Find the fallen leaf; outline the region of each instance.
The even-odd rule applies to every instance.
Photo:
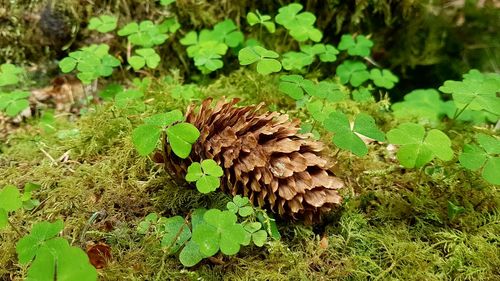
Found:
[[[111,259],[112,258],[111,251],[111,247],[103,242],[99,242],[95,243],[94,242],[90,242],[87,246],[86,252],[89,258],[91,264],[97,269],[101,269],[105,267]]]

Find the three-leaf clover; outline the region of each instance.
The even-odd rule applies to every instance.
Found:
[[[188,32],[185,37],[180,40],[181,44],[188,46],[187,50],[188,56],[193,58],[197,67],[205,74],[214,71],[223,67],[222,55],[226,54],[228,47],[228,45],[218,40],[223,40],[227,34],[222,32],[226,29],[221,29],[218,35],[211,31],[205,29],[200,32],[199,36],[195,31]]]
[[[187,173],[185,177],[186,181],[191,182],[196,182],[196,186],[198,191],[205,194],[216,190],[220,185],[220,177],[223,176],[223,170],[214,160],[210,159],[206,159],[201,162],[201,164],[198,162],[193,162],[188,168]]]
[[[247,233],[242,225],[237,223],[237,218],[235,214],[230,211],[221,211],[217,209],[211,209],[206,211],[203,217],[206,223],[198,225],[198,227],[193,230],[192,240],[199,246],[200,252],[207,256],[211,256],[217,253],[220,249],[222,253],[229,255],[233,255],[239,252],[240,246],[244,244],[247,236]]]
[[[391,130],[387,134],[387,139],[392,144],[400,145],[399,151],[397,152],[397,156],[402,166],[409,168],[417,167],[418,168],[428,163],[436,157],[444,161],[450,161],[453,157],[453,151],[451,148],[451,142],[447,135],[437,129],[432,129],[426,133],[425,128],[421,125],[413,123],[403,123],[396,128]]]
[[[304,96],[304,91],[312,95],[312,93],[315,89],[315,85],[311,80],[305,79],[300,75],[283,75],[280,77],[279,90],[283,92],[292,98],[296,100],[301,100]]]
[[[191,238],[191,231],[189,227],[181,216],[175,216],[170,218],[161,218],[158,223],[157,227],[158,227],[157,231],[160,232],[163,237],[161,243],[162,247],[166,247],[169,254],[173,254],[179,251],[182,246]]]
[[[117,17],[108,15],[102,15],[98,17],[92,17],[89,22],[88,29],[91,30],[96,30],[102,33],[105,33],[114,30],[117,26]]]
[[[240,50],[238,54],[238,58],[241,65],[248,65],[257,62],[257,72],[261,74],[266,75],[275,72],[279,72],[281,69],[281,64],[276,58],[280,57],[276,52],[268,50],[262,47],[258,46],[252,46],[250,47],[246,47]]]
[[[183,120],[184,118],[182,114],[179,110],[174,110],[169,112],[157,114],[145,119],[144,124],[139,126],[133,130],[132,135],[132,140],[134,145],[138,151],[140,155],[145,156],[151,153],[155,149],[157,145],[164,127],[169,126],[174,123]]]
[[[246,197],[242,197],[241,195],[237,195],[233,198],[233,202],[228,202],[226,208],[230,211],[236,214],[237,213],[242,217],[247,217],[254,213],[254,210],[250,203],[249,199]]]
[[[370,79],[373,80],[374,84],[379,87],[382,87],[388,89],[392,89],[397,82],[399,81],[398,77],[393,74],[390,70],[385,69],[381,70],[377,69],[372,69],[370,72]]]
[[[484,179],[493,184],[500,184],[500,140],[495,137],[480,133],[477,136],[477,141],[479,145],[471,144],[466,144],[461,155],[459,157],[460,164],[466,168],[473,171],[482,170],[481,174]]]
[[[356,116],[354,123],[352,127],[347,116],[341,112],[336,111],[331,113],[324,122],[324,125],[327,130],[334,133],[333,140],[335,145],[342,149],[348,150],[360,157],[365,155],[368,153],[368,149],[366,145],[360,137],[361,136],[365,136],[380,141],[384,141],[384,133],[378,129],[374,119],[369,115],[361,113]]]
[[[373,46],[373,42],[363,35],[359,35],[354,38],[351,34],[346,34],[341,37],[341,40],[338,46],[338,50],[347,50],[348,54],[352,56],[359,56],[366,57],[370,55],[371,47]]]
[[[404,101],[395,103],[391,107],[396,117],[399,118],[415,117],[424,119],[435,122],[439,120],[444,114],[444,104],[442,100],[438,91],[434,89],[419,89],[413,91],[409,93],[404,96]]]
[[[238,30],[237,26],[235,24],[231,19],[228,19],[218,23],[213,27],[212,36],[216,37],[219,41],[224,43],[228,46],[232,48],[236,47],[244,41],[244,36],[242,32]]]
[[[133,44],[148,48],[164,43],[167,38],[168,40],[168,35],[164,34],[167,30],[160,30],[159,26],[155,25],[152,21],[147,20],[143,21],[139,24],[136,22],[132,22],[128,24],[119,30],[118,33],[119,36],[127,36],[128,40]]]
[[[244,224],[244,228],[247,232],[248,233],[247,237],[247,241],[249,244],[250,240],[252,240],[256,246],[261,247],[264,245],[267,240],[268,235],[266,230],[262,229],[262,224],[259,222],[249,222]]]
[[[352,86],[357,87],[370,78],[370,73],[365,69],[367,69],[366,65],[360,62],[356,61],[346,60],[341,64],[337,67],[336,72],[337,76],[339,77],[342,84],[345,84],[349,82]]]
[[[29,107],[29,103],[28,98],[31,94],[28,92],[16,90],[10,93],[0,93],[0,111],[4,111],[8,116],[13,117],[17,115],[27,108]]]
[[[246,19],[250,26],[254,26],[255,24],[259,24],[265,27],[270,33],[274,33],[275,31],[275,26],[274,22],[271,21],[271,16],[267,15],[261,15],[257,9],[255,13],[251,12],[248,13]]]
[[[90,264],[88,256],[79,248],[70,246],[64,238],[56,237],[63,228],[63,222],[59,220],[53,223],[45,222],[40,222],[34,225],[29,235],[25,236],[19,240],[16,246],[16,251],[19,259],[19,263],[25,265],[31,262],[27,275],[27,280],[73,280],[92,281],[97,280],[97,273],[94,267]]]
[[[179,157],[183,159],[187,158],[191,152],[192,146],[196,141],[200,135],[199,130],[193,125],[189,123],[179,123],[172,126],[168,127],[166,132],[168,140],[173,152]]]
[[[284,69],[287,70],[291,70],[295,69],[297,70],[301,70],[306,66],[307,66],[313,63],[314,59],[314,55],[310,55],[302,52],[295,52],[291,51],[293,52],[288,52],[284,54],[283,55],[282,64]]]
[[[464,81],[453,81],[451,80],[445,81],[444,85],[439,88],[441,92],[452,94],[454,103],[458,109],[483,110],[487,111],[496,115],[500,115],[500,98],[498,98],[497,94],[500,88],[500,75],[485,75],[473,70],[464,75]]]
[[[69,56],[59,62],[59,67],[64,74],[76,69],[80,72],[76,75],[84,84],[88,84],[92,81],[102,76],[106,77],[111,75],[114,67],[120,66],[120,61],[116,58],[108,53],[109,49],[109,45],[104,44],[96,45],[95,44],[70,53]]]
[[[154,49],[150,48],[144,48],[142,49],[138,49],[135,51],[137,55],[134,55],[130,57],[128,61],[129,63],[134,69],[136,71],[140,69],[146,65],[150,68],[156,68],[161,60],[159,55],[158,55]]]
[[[19,78],[19,74],[23,73],[23,69],[12,64],[7,63],[5,64],[0,65],[0,86],[13,85],[18,83],[20,79]]]
[[[305,12],[299,13],[303,7],[301,4],[296,3],[292,3],[279,9],[275,21],[283,26],[290,31],[290,35],[295,39],[300,42],[305,41],[309,39],[315,42],[319,42],[323,35],[320,30],[316,29],[313,25],[316,20],[315,15],[309,12]]]

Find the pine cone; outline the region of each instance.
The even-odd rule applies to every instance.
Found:
[[[256,106],[237,107],[233,106],[240,100],[235,99],[227,103],[222,100],[217,102],[213,109],[211,105],[212,99],[206,99],[196,114],[194,106],[189,107],[186,114],[186,121],[197,127],[202,134],[194,145],[189,158],[185,160],[179,158],[172,153],[167,142],[164,148],[168,159],[165,164],[178,175],[184,176],[191,161],[199,161],[203,159],[214,159],[224,170],[224,179],[220,189],[233,195],[240,194],[246,196],[254,203],[278,213],[283,216],[297,219],[302,218],[308,223],[320,220],[321,214],[340,204],[342,199],[337,190],[343,186],[343,182],[330,171],[328,161],[319,156],[324,147],[322,143],[311,139],[311,134],[298,134],[300,120],[289,121],[289,116],[273,112],[258,113],[263,104]]]

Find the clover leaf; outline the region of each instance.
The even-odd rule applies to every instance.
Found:
[[[500,100],[497,95],[500,88],[500,75],[485,75],[473,70],[471,70],[468,74],[464,75],[463,81],[456,81],[448,80],[438,89],[443,92],[451,94],[453,97],[453,101],[458,109],[483,110],[492,113],[496,115],[500,115]]]
[[[238,213],[241,217],[245,217],[249,216],[254,213],[254,210],[250,203],[249,199],[246,197],[242,197],[241,195],[237,195],[233,198],[233,202],[228,202],[226,206],[228,210],[234,213]]]
[[[194,31],[189,32],[185,37],[180,40],[181,44],[188,46],[187,50],[188,56],[193,58],[197,67],[205,74],[214,71],[223,67],[222,55],[226,54],[228,47],[228,45],[218,40],[223,40],[227,34],[224,33],[225,29],[220,29],[219,34],[205,29],[201,31],[199,35]]]
[[[366,69],[366,65],[360,62],[347,60],[341,64],[337,67],[336,72],[337,76],[339,77],[342,84],[345,84],[349,82],[352,86],[357,87],[370,78],[370,73]]]
[[[63,228],[63,222],[59,220],[53,223],[45,222],[40,222],[34,225],[29,235],[25,236],[18,241],[16,248],[20,264],[26,264],[31,263],[27,273],[27,280],[76,280],[89,281],[97,280],[97,273],[94,267],[90,264],[88,256],[80,248],[70,246],[68,242],[64,239],[56,236]]]
[[[0,66],[0,88],[1,86],[12,85],[16,84],[20,81],[19,77],[19,74],[23,73],[23,69],[12,64],[6,63],[1,65]]]
[[[31,94],[28,92],[16,90],[10,93],[0,93],[0,111],[4,111],[8,116],[13,117],[17,116],[21,112],[29,107],[29,103],[28,98]]]
[[[466,144],[463,149],[462,153],[459,157],[460,164],[464,167],[470,170],[475,171],[481,170],[481,174],[484,179],[493,184],[500,184],[500,174],[497,172],[500,171],[500,139],[485,134],[479,133],[476,138],[479,145],[471,144]]]
[[[450,201],[448,201],[447,208],[448,217],[451,221],[452,220],[457,216],[465,211],[465,208],[461,206],[457,205]]]
[[[244,228],[241,224],[237,224],[237,219],[236,215],[229,211],[222,211],[215,209],[211,209],[206,211],[203,217],[206,224],[202,224],[193,230],[192,240],[199,246],[200,252],[207,256],[212,256],[220,250],[223,253],[227,255],[233,255],[239,252],[240,245],[243,245],[246,239],[246,232]]]
[[[324,45],[324,49],[319,53],[318,52],[319,57],[322,62],[332,62],[336,61],[337,57],[337,55],[339,52],[335,47],[329,44],[325,44],[327,45]],[[322,45],[324,44],[320,44],[318,45]]]
[[[213,29],[213,36],[217,37],[219,42],[223,42],[227,45],[232,48],[233,48],[244,42],[244,36],[242,32],[238,30],[237,26],[235,24],[232,19],[228,19],[223,21],[216,24]]]
[[[139,23],[135,22],[131,22],[119,30],[118,33],[119,36],[127,36],[130,43],[141,46],[147,48],[162,44],[168,39],[168,35],[164,34],[167,30],[161,30],[158,25],[155,25],[152,21],[146,20]]]
[[[305,79],[300,75],[281,75],[280,78],[279,90],[290,96],[292,98],[296,100],[301,100],[304,96],[304,91],[310,94],[316,90],[312,81]]]
[[[352,98],[354,101],[361,102],[373,102],[375,101],[373,96],[369,88],[364,87],[360,87],[351,92]]]
[[[140,69],[146,65],[150,68],[156,68],[161,60],[159,55],[156,53],[154,49],[150,48],[146,48],[142,49],[139,49],[135,51],[137,55],[131,56],[128,61],[129,63],[134,69],[136,71]]]
[[[414,90],[404,96],[404,101],[395,103],[391,107],[395,115],[398,119],[415,117],[433,122],[437,122],[445,113],[444,108],[444,103],[442,100],[438,91],[434,89],[417,89],[419,90]]]
[[[206,194],[216,190],[220,185],[220,178],[223,174],[223,170],[214,160],[210,159],[206,159],[201,162],[202,163],[194,162],[188,167],[187,173],[185,177],[186,181],[191,182],[196,182],[196,186],[199,192]]]
[[[102,15],[98,17],[92,17],[89,22],[88,29],[91,30],[97,30],[98,32],[105,33],[114,30],[117,26],[117,17],[108,15]]]
[[[280,8],[278,11],[279,12],[275,19],[277,23],[281,24],[290,31],[290,35],[295,39],[300,42],[305,41],[309,39],[315,42],[319,42],[323,35],[320,30],[316,29],[313,25],[317,18],[313,14],[309,12],[305,12],[299,13],[303,7],[301,4],[293,3],[286,6]]]
[[[361,113],[356,116],[353,127],[351,127],[348,117],[342,112],[335,111],[331,113],[324,122],[324,125],[327,130],[334,133],[333,139],[332,139],[335,145],[342,149],[348,150],[360,157],[365,155],[368,153],[368,149],[366,145],[360,137],[361,136],[365,136],[380,141],[384,141],[384,133],[378,129],[374,119],[369,115]]]
[[[264,245],[267,240],[268,235],[267,234],[266,230],[262,229],[263,225],[259,222],[249,222],[243,225],[248,234],[247,238],[248,240],[252,240],[256,246],[261,247]]]
[[[22,200],[21,195],[17,187],[10,185],[8,185],[0,189],[0,229],[6,226],[8,222],[8,213],[16,210],[22,207]]]
[[[191,152],[192,146],[196,141],[200,135],[200,133],[197,128],[193,125],[189,123],[178,123],[168,128],[166,132],[169,142],[173,152],[179,157],[183,159],[187,158]]]
[[[160,4],[164,6],[167,6],[171,4],[176,2],[176,0],[160,0]]]
[[[312,56],[308,54],[301,52],[295,52],[291,51],[293,52],[288,52],[284,54],[283,53],[282,65],[285,70],[301,70],[305,67],[313,63],[314,59],[314,55]]]
[[[363,35],[359,35],[354,38],[351,34],[344,34],[341,38],[338,48],[340,50],[347,50],[348,54],[352,56],[359,56],[366,57],[370,55],[371,47],[373,46],[373,42]]]
[[[281,69],[281,63],[275,59],[280,56],[275,52],[271,51],[259,46],[252,46],[250,47],[246,47],[240,50],[238,54],[238,58],[241,65],[248,65],[257,62],[257,72],[264,75],[267,75],[274,72],[279,72]]]
[[[157,114],[149,117],[144,120],[144,124],[139,126],[132,131],[132,141],[135,147],[138,151],[141,156],[145,156],[153,152],[157,145],[164,127],[170,126],[172,124],[179,121],[182,121],[184,118],[182,114],[179,110],[174,110],[169,112]]]
[[[76,69],[80,72],[76,75],[84,84],[88,84],[92,81],[100,77],[106,77],[111,75],[114,67],[120,66],[120,61],[112,55],[108,54],[109,46],[105,44],[93,45],[84,47],[77,51],[69,53],[69,56],[59,62],[59,67],[64,74]]]
[[[167,248],[167,254],[173,254],[179,251],[182,246],[190,239],[192,235],[191,231],[189,227],[181,216],[176,216],[169,218],[161,218],[157,225],[158,231],[163,236],[161,242],[161,246]]]
[[[267,15],[261,15],[257,9],[255,13],[251,12],[248,13],[246,19],[250,26],[255,26],[253,25],[259,24],[265,27],[270,33],[274,33],[275,31],[275,26],[274,22],[271,21],[271,16]]]
[[[385,69],[381,70],[377,69],[372,69],[370,72],[370,79],[373,80],[374,84],[379,87],[382,87],[388,89],[392,89],[397,82],[399,81],[398,77],[393,74],[390,70]]]
[[[433,129],[427,132],[427,133],[422,125],[411,123],[403,123],[396,128],[391,130],[387,134],[387,139],[392,144],[400,145],[399,151],[397,152],[397,156],[402,166],[409,168],[417,167],[418,168],[430,162],[436,157],[444,161],[450,161],[453,157],[453,151],[451,148],[451,142],[447,135],[437,129]]]
[[[137,230],[138,233],[141,234],[146,234],[149,230],[151,226],[152,225],[157,223],[158,221],[158,214],[156,213],[149,213],[144,219],[138,223]]]

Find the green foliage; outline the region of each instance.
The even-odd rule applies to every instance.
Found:
[[[236,214],[236,213],[242,217],[247,217],[253,214],[254,210],[250,203],[249,199],[247,197],[243,197],[239,195],[236,195],[233,199],[233,201],[227,203],[227,209],[232,212]]]
[[[418,168],[423,166],[431,161],[436,157],[444,161],[450,161],[453,157],[453,151],[451,148],[451,142],[447,135],[438,129],[432,129],[426,133],[425,128],[421,125],[413,123],[403,123],[396,128],[391,130],[387,134],[387,138],[390,143],[400,145],[400,147],[397,153],[397,157],[403,166],[409,168],[417,167]]]
[[[278,10],[278,14],[275,18],[276,23],[284,26],[289,31],[291,36],[299,42],[303,42],[309,40],[309,39],[315,42],[319,42],[322,38],[323,35],[321,31],[314,27],[316,19],[315,15],[309,12],[300,12],[303,8],[302,4],[297,3],[293,3],[286,6],[282,7]]]
[[[169,126],[177,122],[185,120],[182,114],[179,110],[172,110],[172,111],[164,113],[157,114],[144,119],[144,124],[139,126],[133,130],[132,135],[132,140],[134,144],[140,155],[145,156],[149,154],[154,151],[157,146],[159,140],[164,128]]]
[[[77,51],[69,53],[69,56],[59,62],[59,67],[63,73],[69,73],[75,69],[78,70],[77,76],[85,85],[100,77],[106,77],[111,75],[114,68],[120,65],[120,61],[112,55],[108,54],[109,46],[105,44],[94,45],[84,47]]]
[[[196,182],[196,186],[198,191],[205,194],[215,191],[220,185],[220,179],[223,175],[223,170],[214,160],[210,159],[204,159],[201,163],[197,162],[193,162],[188,168],[187,173],[185,177],[186,181],[191,182]]]
[[[207,74],[223,67],[222,56],[226,54],[228,47],[234,48],[240,45],[244,40],[243,33],[237,29],[237,27],[232,20],[228,19],[215,25],[213,30],[202,29],[199,34],[194,31],[187,33],[185,37],[180,40],[180,44],[188,46],[187,50],[188,56],[194,59],[195,64],[202,73]]]
[[[490,136],[485,134],[479,133],[476,137],[479,145],[471,144],[465,144],[462,154],[459,157],[460,164],[464,167],[470,170],[475,171],[481,170],[481,174],[484,179],[493,184],[500,184],[500,140],[498,137]]]
[[[448,202],[447,209],[448,213],[448,217],[451,221],[452,220],[457,216],[465,212],[465,208],[461,206],[455,205],[453,202],[449,201]]]
[[[339,53],[337,49],[329,44],[316,44],[312,45],[300,45],[301,52],[295,52],[293,51],[283,54],[282,65],[285,70],[303,70],[304,66],[308,66],[314,62],[317,55],[322,62],[333,62],[337,59],[336,55]]]
[[[128,61],[135,71],[136,71],[140,69],[146,65],[150,68],[155,68],[158,66],[161,59],[154,49],[150,48],[145,48],[143,49],[138,49],[135,51],[137,55],[134,55],[130,57]]]
[[[348,54],[352,56],[358,56],[367,57],[370,55],[371,47],[373,46],[373,42],[363,35],[359,35],[355,37],[349,34],[344,34],[346,35],[342,35],[341,40],[338,46],[338,50],[347,50]]]
[[[97,30],[98,32],[105,33],[109,32],[113,30],[117,27],[117,21],[118,21],[117,17],[108,15],[102,15],[98,17],[92,17],[89,21],[88,29],[91,30]]]
[[[171,4],[176,2],[176,0],[160,0],[160,4],[164,6],[167,6]]]
[[[20,80],[19,75],[23,73],[23,69],[12,64],[6,63],[1,65],[0,66],[0,87],[8,85],[13,85],[18,84]]]
[[[190,153],[192,148],[192,144],[194,144],[200,135],[200,133],[197,128],[193,125],[189,123],[179,123],[167,128],[166,133],[169,142],[173,152],[179,157],[184,159],[188,157]]]
[[[384,141],[384,133],[378,129],[374,119],[369,115],[362,113],[358,114],[355,119],[352,128],[347,116],[344,113],[336,111],[337,112],[332,112],[324,122],[324,125],[327,130],[334,133],[333,139],[333,143],[337,146],[342,149],[348,150],[360,157],[365,155],[368,153],[368,149],[365,143],[360,137],[361,136],[372,138],[379,141]]]
[[[185,84],[183,85],[178,85],[172,90],[171,94],[172,98],[176,99],[177,100],[183,100],[190,101],[190,100],[199,98],[201,94],[200,91],[199,87],[195,84]]]
[[[296,100],[300,100],[304,98],[304,92],[311,94],[314,90],[314,84],[311,80],[305,79],[300,75],[282,75],[280,77],[279,90]]]
[[[0,93],[0,111],[4,111],[8,116],[12,117],[16,116],[24,110],[29,107],[29,103],[28,98],[31,94],[28,92],[16,90],[10,93]]]
[[[373,80],[374,84],[378,87],[382,87],[388,89],[392,89],[397,82],[399,81],[398,77],[393,74],[390,70],[385,69],[381,70],[377,69],[372,69],[370,72],[370,79]]]
[[[246,17],[248,24],[251,26],[258,24],[265,27],[270,33],[274,33],[275,31],[275,23],[271,21],[271,16],[267,15],[262,15],[257,9],[255,13],[251,12],[248,13]]]
[[[159,25],[154,24],[151,20],[146,20],[139,23],[135,22],[132,22],[126,25],[118,31],[118,36],[127,36],[129,42],[134,45],[141,46],[145,48],[150,48],[154,46],[163,44],[169,37],[166,33],[167,33],[168,29],[163,28]]]
[[[281,64],[276,58],[280,57],[276,52],[268,50],[262,47],[258,46],[253,46],[249,47],[246,47],[240,50],[238,54],[238,58],[241,65],[249,65],[257,62],[257,72],[263,75],[267,75],[274,72],[279,72],[281,69]]]
[[[336,68],[336,73],[339,78],[342,84],[350,83],[354,87],[358,87],[370,78],[370,74],[367,70],[366,65],[362,63],[357,61],[346,60]]]
[[[37,200],[31,198],[32,192],[40,188],[40,185],[32,183],[26,183],[24,187],[24,191],[21,195],[18,188],[14,186],[10,185],[4,186],[0,191],[0,229],[4,228],[8,222],[8,216],[10,212],[14,212],[23,207],[28,210],[30,210],[41,203]]]
[[[392,105],[392,109],[396,118],[401,119],[409,117],[415,117],[419,119],[427,120],[434,123],[438,122],[445,113],[444,110],[444,104],[438,91],[434,89],[417,89],[419,90],[414,90],[404,96],[404,101],[395,103]]]
[[[489,74],[483,74],[476,70],[472,70],[465,74],[463,81],[456,81],[448,80],[438,89],[441,91],[452,95],[456,107],[461,111],[465,109],[486,111],[500,117],[500,99],[497,95],[500,88],[500,74],[495,73]]]
[[[36,223],[29,234],[20,239],[16,245],[16,250],[20,264],[25,265],[31,262],[27,275],[27,280],[61,280],[97,280],[97,273],[94,267],[90,263],[86,254],[79,248],[70,246],[66,240],[60,237],[56,237],[63,228],[63,222],[59,220],[53,223],[45,222]]]
[[[148,215],[138,226],[138,233],[145,234],[151,231],[161,238],[161,244],[169,255],[179,253],[179,261],[188,268],[195,265],[205,258],[211,257],[220,251],[226,255],[235,255],[240,251],[240,247],[248,245],[252,242],[259,247],[263,246],[269,238],[280,239],[280,235],[273,220],[269,217],[265,211],[250,206],[248,198],[237,195],[227,206],[228,210],[208,209],[197,209],[192,212],[189,221],[189,216],[184,219],[179,216],[168,218],[159,217],[154,213]],[[239,224],[237,214],[246,219]],[[209,168],[216,170],[215,166]]]

